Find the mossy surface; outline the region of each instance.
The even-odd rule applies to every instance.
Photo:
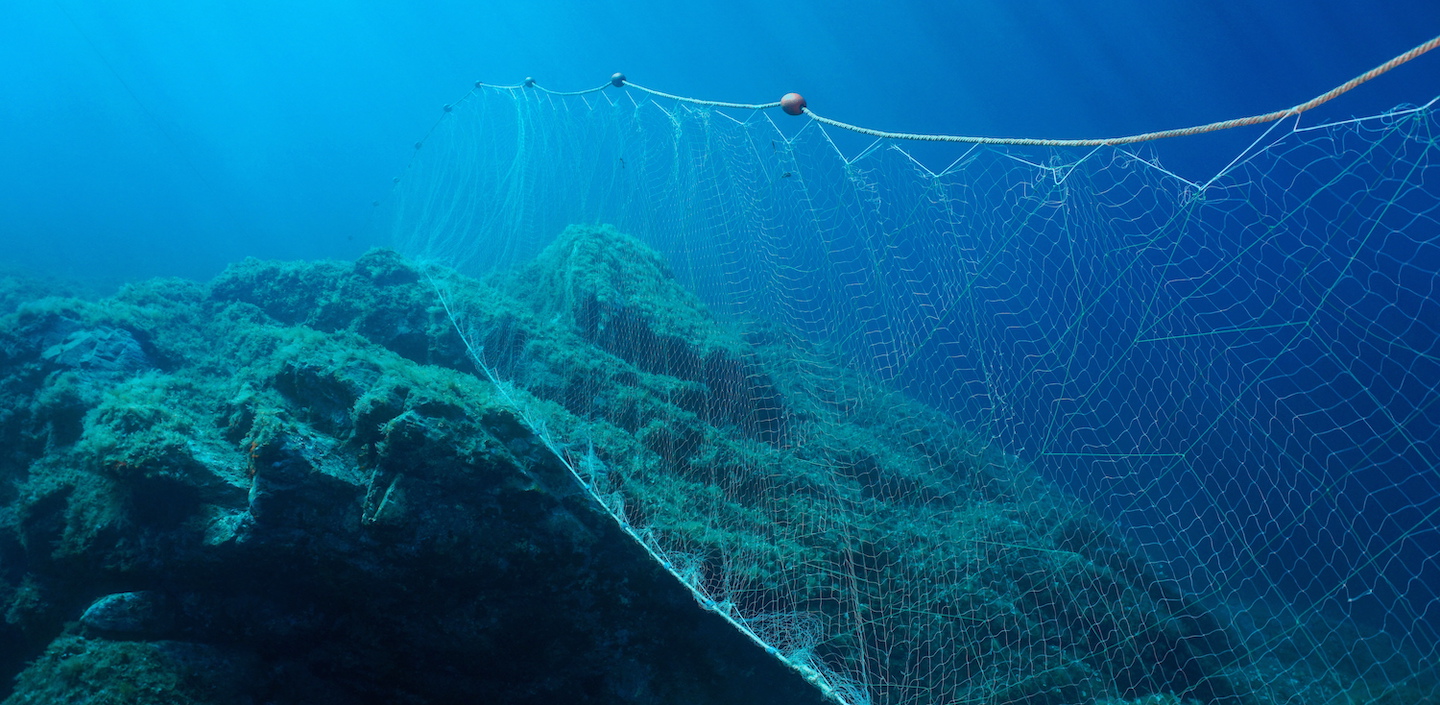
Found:
[[[515,403],[562,426],[575,423],[559,404],[512,388],[500,404],[494,386],[476,374],[454,327],[417,269],[392,253],[374,252],[354,263],[288,264],[246,261],[205,285],[165,279],[133,284],[104,300],[45,298],[16,303],[0,323],[0,437],[7,441],[0,459],[0,676],[22,672],[6,702],[178,703],[555,702],[819,702],[808,685],[704,610],[594,503],[517,413]],[[127,590],[158,595],[159,618],[116,634],[80,618],[88,605]],[[512,318],[524,312],[496,307],[495,316]]]
[[[252,705],[256,700],[247,696],[245,682],[255,677],[257,664],[253,658],[218,647],[185,642],[155,641],[115,641],[70,635],[59,638],[19,677],[15,695],[5,702],[18,705]]]
[[[129,285],[108,299],[7,299],[0,330],[0,676],[25,671],[7,702],[151,702],[559,702],[818,702],[819,693],[732,628],[721,613],[768,639],[783,656],[842,678],[869,673],[873,701],[1035,703],[1259,703],[1340,696],[1340,688],[1284,689],[1273,673],[1302,663],[1253,662],[1240,635],[1086,507],[936,412],[882,387],[780,329],[720,323],[640,241],[609,228],[571,228],[529,265],[483,280],[417,267],[392,252],[374,251],[352,263],[240,262],[206,285],[164,279]],[[92,601],[129,590],[154,594],[165,618],[117,635],[78,620]]]

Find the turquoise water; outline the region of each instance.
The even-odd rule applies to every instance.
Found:
[[[59,0],[0,6],[0,61],[12,68],[0,76],[0,139],[7,167],[0,176],[0,262],[110,279],[159,274],[208,276],[243,256],[284,257],[356,256],[389,236],[370,221],[370,204],[383,196],[440,110],[476,80],[510,84],[530,75],[559,90],[601,85],[614,70],[661,90],[721,100],[768,101],[798,90],[824,115],[885,129],[1019,136],[1105,136],[1205,122],[1293,105],[1429,38],[1440,25],[1440,9],[1425,0],[1314,2],[1249,0],[1213,6],[1122,0],[1071,7],[1050,2],[738,3],[482,3],[261,3],[204,5],[162,1],[134,7]],[[1345,118],[1430,99],[1440,68],[1428,60],[1367,87],[1325,114]],[[1193,179],[1215,170],[1251,136],[1158,148]],[[929,158],[942,167],[955,157],[939,151]]]

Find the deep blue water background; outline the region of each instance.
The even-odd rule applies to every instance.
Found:
[[[61,0],[0,5],[0,270],[19,268],[110,283],[157,274],[207,278],[237,258],[349,258],[389,239],[372,214],[445,104],[464,94],[475,80],[511,84],[529,76],[562,91],[599,85],[618,69],[643,86],[704,98],[763,102],[795,89],[824,115],[883,129],[1010,136],[1096,137],[1184,126],[1278,109],[1306,100],[1440,33],[1440,1],[1247,0],[1212,2],[990,0],[986,2],[737,1],[678,3],[379,3],[375,2],[107,3]],[[1265,545],[1264,509],[1303,506],[1305,490],[1336,495],[1328,522],[1352,517],[1375,528],[1375,546],[1433,520],[1440,492],[1419,469],[1434,453],[1426,446],[1345,486],[1264,492],[1266,486],[1296,487],[1294,475],[1270,481],[1216,450],[1214,475],[1166,496],[1166,511],[1184,511],[1185,492],[1235,493],[1234,506],[1255,503],[1242,541]],[[1423,103],[1440,94],[1440,51],[1355,91],[1305,119],[1306,123],[1379,113],[1401,103]],[[1337,546],[1298,545],[1274,557],[1273,578],[1290,591],[1320,593],[1370,550],[1337,526]],[[1343,601],[1392,581],[1419,612],[1436,606],[1435,534],[1419,533],[1391,574],[1339,597]],[[1203,181],[1260,133],[1255,130],[1149,146],[1175,172]],[[1435,436],[1434,383],[1417,385],[1411,369],[1378,374],[1374,386],[1403,388],[1391,404],[1421,410],[1417,427]],[[1301,367],[1285,389],[1362,395],[1330,386],[1326,369]],[[958,156],[950,147],[918,147],[916,155],[937,170]],[[1282,346],[1264,342],[1251,349],[1256,360],[1278,359]],[[1298,413],[1335,404],[1321,395],[1294,403]],[[1410,345],[1440,355],[1427,328]],[[1295,531],[1302,538],[1329,534],[1319,523]],[[841,136],[840,147],[856,151],[868,141]],[[1328,421],[1363,418],[1376,410],[1358,409]],[[1122,436],[1123,418],[1097,432]],[[1300,439],[1326,434],[1324,419]],[[1195,522],[1218,521],[1200,511]]]
[[[164,274],[207,277],[241,256],[295,258],[350,257],[386,238],[371,222],[371,202],[381,199],[442,106],[465,92],[474,80],[504,83],[531,76],[558,90],[598,85],[617,69],[642,84],[677,93],[725,100],[768,101],[791,89],[804,93],[817,113],[887,129],[999,135],[1098,136],[1186,125],[1294,105],[1440,32],[1440,4],[1429,0],[1250,0],[1210,3],[1116,0],[1088,3],[999,0],[976,2],[702,0],[694,3],[462,2],[108,2],[58,0],[0,4],[0,267],[19,265],[76,276],[112,279]],[[1403,102],[1424,102],[1440,90],[1440,57],[1428,57],[1354,93],[1325,114],[1338,117],[1373,113]],[[1248,139],[1243,135],[1158,147],[1169,165],[1193,173],[1212,171]],[[920,149],[922,159],[942,168],[954,154]]]

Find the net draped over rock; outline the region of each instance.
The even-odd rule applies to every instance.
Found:
[[[497,379],[561,403],[584,424],[549,436],[582,461],[573,462],[614,516],[698,595],[846,703],[1082,702],[1151,697],[1290,703],[1345,695],[1363,703],[1433,692],[1426,665],[1437,651],[1436,453],[1440,286],[1433,108],[1411,109],[1322,128],[1276,129],[1212,179],[1186,181],[1139,151],[962,148],[948,168],[932,171],[883,138],[848,157],[814,121],[791,133],[762,113],[699,107],[622,90],[572,96],[485,86],[453,105],[402,175],[386,208],[402,251],[427,261],[524,280],[522,300],[627,365],[596,361],[580,378],[555,377],[554,353],[485,319],[482,307],[456,304],[451,312]],[[636,398],[607,391],[621,368],[666,401],[666,413],[646,418]],[[612,426],[640,444],[619,457],[600,451]]]

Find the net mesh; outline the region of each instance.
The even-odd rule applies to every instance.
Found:
[[[554,332],[525,341],[458,294],[452,313],[487,374],[530,395],[560,402],[569,420],[529,417],[597,499],[709,608],[721,613],[842,703],[1081,702],[1433,702],[1440,617],[1440,189],[1435,110],[1414,108],[1322,128],[1276,128],[1209,183],[1190,183],[1129,148],[1043,151],[956,147],[955,164],[936,174],[885,139],[848,158],[813,121],[787,135],[764,113],[733,114],[614,90],[568,98],[525,89],[478,89],[454,106],[419,149],[390,200],[395,232],[405,252],[506,282]],[[570,338],[594,344],[613,358],[577,360]]]

